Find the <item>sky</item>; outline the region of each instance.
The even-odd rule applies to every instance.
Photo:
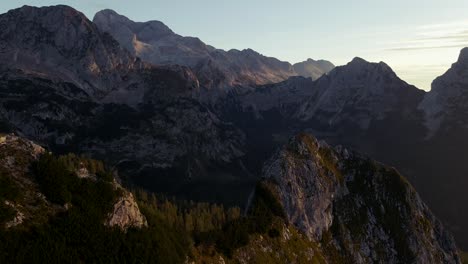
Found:
[[[69,5],[81,11],[91,20],[98,10],[109,8],[136,21],[160,20],[180,35],[198,37],[207,44],[227,50],[251,48],[262,54],[293,63],[303,61],[308,58],[329,60],[336,65],[344,65],[357,56],[372,62],[383,61],[393,68],[400,78],[424,90],[429,90],[431,82],[446,71],[457,59],[461,48],[468,46],[468,0],[355,0],[351,1],[343,0],[239,0],[235,1],[209,0],[52,0],[1,0],[0,5],[1,14],[23,5],[44,6],[60,4]]]

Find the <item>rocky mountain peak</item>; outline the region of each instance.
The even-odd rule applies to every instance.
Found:
[[[466,47],[461,50],[458,60],[458,63],[468,63],[468,47]]]
[[[355,57],[353,60],[346,65],[347,66],[351,69],[357,71],[372,71],[378,74],[382,73],[386,73],[393,74],[396,78],[396,75],[390,66],[383,62],[376,63],[372,62],[370,62],[364,59],[359,57]]]
[[[282,205],[287,221],[306,234],[310,240],[322,245],[324,256],[332,263],[341,263],[339,255],[351,263],[370,263],[374,262],[395,263],[460,263],[456,246],[452,237],[432,214],[413,188],[396,170],[340,147],[333,148],[307,134],[301,134],[295,137],[266,163],[263,172],[264,183]]]
[[[261,54],[256,51],[252,49],[248,48],[246,49],[243,49],[241,52],[249,55],[256,56]]]
[[[431,135],[435,133],[443,122],[447,120],[447,118],[457,118],[459,114],[461,114],[468,110],[468,104],[466,103],[468,98],[468,47],[461,50],[457,63],[456,61],[449,70],[437,78],[433,81],[431,91],[427,93],[423,101],[419,107],[425,111],[427,120],[426,124],[431,132]]]
[[[331,125],[341,121],[345,118],[357,115],[351,115],[347,116],[347,111],[357,111],[361,113],[358,120],[350,120],[365,130],[373,119],[383,119],[388,112],[394,111],[398,110],[403,102],[410,101],[415,101],[419,102],[422,98],[423,92],[401,80],[388,65],[382,62],[378,63],[372,63],[357,57],[346,65],[337,67],[314,83],[314,93],[299,114],[300,119],[309,119],[320,114],[327,118],[319,121]]]
[[[83,56],[92,43],[92,36],[97,34],[97,29],[83,14],[68,6],[60,5],[58,6],[45,7],[37,8],[39,7],[24,6],[21,8],[11,10],[5,14],[0,15],[0,26],[1,30],[0,37],[1,44],[0,51],[3,54],[14,51],[14,55],[9,61],[19,62],[26,55],[18,49],[28,49],[32,52],[44,45],[54,46],[60,54],[65,57],[74,57]],[[39,63],[39,59],[47,59],[39,57],[43,54],[32,54],[31,63]]]
[[[175,34],[172,30],[163,23],[159,21],[154,20],[143,23],[141,22],[135,22],[124,16],[119,14],[113,10],[109,9],[105,9],[96,13],[92,21],[97,24],[103,32],[111,32],[114,30],[119,30],[120,35],[113,35],[116,36],[124,35],[127,41],[130,35],[135,36],[135,38],[141,41],[149,41],[154,38],[158,39]],[[124,40],[123,36],[116,38],[120,42]],[[127,48],[127,45],[123,45]]]
[[[297,74],[301,76],[308,77],[312,78],[312,80],[316,80],[317,79],[323,75],[328,73],[336,67],[331,63],[331,62],[323,60],[315,60],[310,58],[306,60],[307,61],[297,63],[293,65],[293,67]]]
[[[460,52],[458,59],[452,66],[448,71],[455,70],[457,74],[458,74],[464,77],[468,75],[468,46],[467,48],[463,48]],[[438,78],[434,81],[436,82]]]
[[[21,13],[28,16],[31,20],[35,20],[39,17],[47,17],[53,14],[57,15],[58,19],[66,17],[70,18],[74,18],[90,22],[89,21],[84,14],[77,10],[69,6],[65,5],[57,5],[53,6],[39,7],[24,5],[22,7],[8,11],[7,14],[16,15],[17,13]]]
[[[105,9],[96,13],[93,19],[94,23],[98,22],[102,25],[102,29],[106,29],[110,23],[121,23],[125,24],[131,21],[126,17],[122,16],[113,10],[111,9]]]
[[[359,65],[360,64],[365,64],[370,63],[364,59],[360,57],[354,57],[349,64]]]
[[[360,87],[361,93],[365,91],[373,93],[383,93],[393,91],[387,86],[391,86],[397,90],[406,89],[408,85],[396,75],[394,71],[389,66],[383,62],[376,63],[367,61],[361,58],[357,57],[344,66],[337,67],[328,74],[329,79],[340,82],[342,87],[345,88]]]
[[[24,6],[20,8],[11,10],[5,14],[0,15],[0,23],[2,27],[1,39],[3,40],[9,37],[25,40],[23,44],[37,44],[43,41],[51,35],[45,33],[50,33],[60,35],[55,38],[51,39],[54,43],[69,50],[75,48],[74,44],[85,34],[93,33],[97,30],[84,14],[68,6],[62,5],[57,6],[41,7]],[[23,36],[29,32],[30,36]],[[37,34],[43,34],[42,38]],[[38,35],[36,39],[31,37]],[[58,37],[64,37],[66,40]]]
[[[115,40],[107,34],[103,34],[98,28],[81,13],[68,6],[61,5],[41,8],[27,6],[13,10],[0,16],[0,59],[2,63],[1,67],[5,69],[18,70],[29,75],[72,83],[79,87],[89,94],[99,97],[122,82],[121,76],[143,66],[140,61],[131,56],[127,51],[123,50]]]
[[[196,37],[186,37],[176,34],[160,21],[135,22],[110,10],[103,10],[96,14],[93,21],[103,32],[107,32],[111,35],[124,47],[134,55],[147,62],[160,65],[177,64],[189,67],[194,71],[203,86],[209,88],[218,88],[222,91],[229,87],[242,86],[255,86],[280,82],[298,74],[290,63],[282,61],[272,57],[265,56],[251,49],[225,51],[208,45]],[[327,72],[329,65],[315,62],[312,70],[302,72],[303,76],[317,78]]]

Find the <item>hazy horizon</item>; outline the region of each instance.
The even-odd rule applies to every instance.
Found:
[[[198,37],[207,44],[226,50],[251,48],[264,55],[295,63],[311,58],[328,60],[337,65],[344,65],[356,56],[374,62],[384,61],[405,81],[425,90],[429,90],[431,82],[446,71],[457,59],[460,49],[468,45],[468,19],[465,19],[464,10],[468,9],[468,2],[459,0],[450,1],[450,3],[437,1],[414,1],[410,3],[400,0],[389,3],[376,3],[372,1],[359,0],[352,3],[324,2],[299,0],[286,2],[278,1],[240,1],[225,3],[212,0],[193,2],[180,0],[174,1],[134,1],[130,8],[127,1],[103,0],[99,1],[43,0],[22,0],[0,3],[0,12],[3,13],[23,5],[44,6],[60,4],[69,5],[84,13],[91,21],[97,11],[109,8],[135,21],[159,20],[167,25],[175,32],[181,35]]]

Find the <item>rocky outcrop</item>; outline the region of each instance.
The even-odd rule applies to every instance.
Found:
[[[147,227],[148,225],[146,218],[140,211],[137,203],[132,193],[127,191],[118,185],[119,184],[114,183],[116,188],[120,190],[122,194],[114,205],[113,210],[109,215],[107,221],[106,219],[105,225],[113,227],[117,227],[124,231],[125,231],[129,228],[140,228]]]
[[[45,149],[41,146],[31,141],[25,139],[14,134],[9,134],[5,135],[0,135],[0,147],[4,148],[5,153],[4,154],[8,155],[9,151],[8,150],[12,151],[13,149],[17,152],[21,152],[24,156],[21,158],[26,158],[26,156],[29,160],[36,160],[39,156],[45,152]],[[8,163],[3,165],[10,165],[14,162],[6,162]],[[11,158],[15,159],[15,156],[6,156]],[[17,168],[20,169],[25,169],[23,168]],[[11,167],[12,169],[15,167]]]
[[[24,215],[20,210],[16,208],[14,204],[8,201],[5,201],[5,205],[6,205],[12,208],[15,212],[13,219],[6,223],[5,224],[5,228],[10,228],[15,227],[22,224],[24,220]]]
[[[325,153],[329,149],[321,148],[315,139],[306,135],[301,135],[296,142],[289,145],[277,156],[272,159],[264,168],[263,178],[268,179],[276,183],[279,188],[279,198],[288,217],[288,221],[295,224],[299,229],[306,233],[310,239],[320,240],[324,231],[328,230],[332,223],[333,218],[332,213],[333,201],[338,192],[338,188],[343,176],[335,167],[337,160],[331,153]]]
[[[460,263],[455,242],[422,201],[414,189],[396,170],[339,147],[332,148],[306,134],[300,134],[294,138],[264,166],[263,180],[272,187],[286,214],[287,220],[308,236],[310,240],[320,243],[329,262],[334,263],[373,263]]]

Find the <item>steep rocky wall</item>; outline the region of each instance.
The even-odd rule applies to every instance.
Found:
[[[286,213],[287,220],[307,235],[310,240],[320,243],[328,260],[333,263],[460,263],[456,245],[452,237],[432,214],[413,188],[395,169],[383,165],[340,147],[334,149],[306,134],[300,134],[294,138],[268,162],[264,169],[264,181],[272,186]]]

